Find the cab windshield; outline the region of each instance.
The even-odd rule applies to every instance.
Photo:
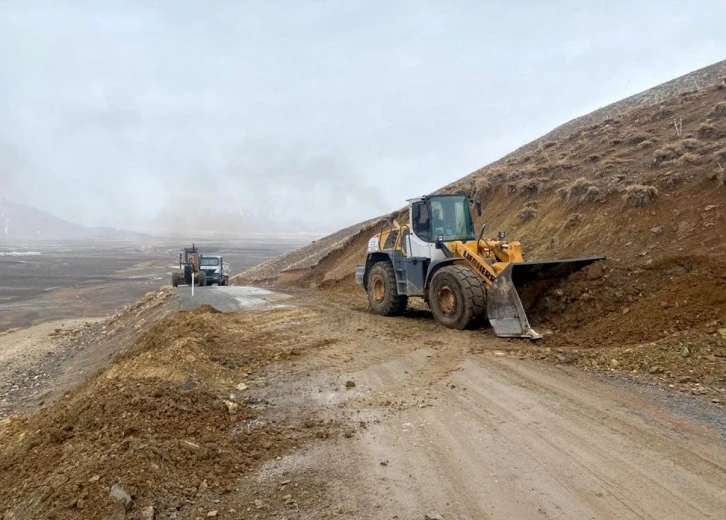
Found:
[[[210,257],[202,257],[200,265],[203,266],[218,266],[219,264],[219,260],[218,258]]]
[[[469,206],[469,198],[463,195],[452,195],[448,196],[432,196],[425,202],[418,203],[414,209],[413,217],[414,231],[421,239],[431,242],[437,241],[437,237],[442,236],[444,241],[466,241],[475,239]]]

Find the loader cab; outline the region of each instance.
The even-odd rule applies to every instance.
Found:
[[[469,207],[470,203],[469,196],[462,194],[454,194],[452,195],[437,195],[411,201],[411,228],[418,239],[428,243],[435,243],[438,237],[443,237],[444,242],[475,240],[474,228]]]

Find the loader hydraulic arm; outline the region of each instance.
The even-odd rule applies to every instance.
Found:
[[[454,257],[462,258],[486,283],[489,286],[495,282],[498,271],[476,252],[474,252],[469,248],[463,242],[457,241],[448,244],[448,248]]]

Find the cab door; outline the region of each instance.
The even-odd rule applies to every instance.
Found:
[[[446,257],[441,250],[436,249],[431,227],[430,208],[426,202],[422,201],[411,204],[410,221],[409,225],[411,232],[408,236],[410,255],[411,257],[426,258],[434,260]]]

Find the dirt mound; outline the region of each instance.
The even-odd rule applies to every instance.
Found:
[[[573,275],[564,283],[540,296],[530,311],[535,325],[552,329],[556,334],[546,339],[547,343],[585,347],[596,347],[606,345],[623,345],[653,341],[682,331],[698,328],[713,334],[726,325],[726,264],[722,260],[706,257],[671,257],[666,260],[636,269],[617,267],[607,269],[604,264],[593,266]]]
[[[284,421],[267,418],[260,403],[244,394],[246,389],[256,383],[255,375],[270,362],[293,358],[311,347],[280,325],[309,311],[295,309],[230,315],[204,308],[174,314],[153,327],[109,367],[81,387],[28,416],[11,416],[0,424],[0,512],[13,519],[48,518],[98,518],[123,512],[123,506],[109,494],[116,483],[134,500],[126,518],[139,518],[148,506],[166,517],[196,517],[200,511],[213,511],[216,497],[235,488],[236,480],[265,461],[316,437],[327,437],[336,426],[322,421]]]

